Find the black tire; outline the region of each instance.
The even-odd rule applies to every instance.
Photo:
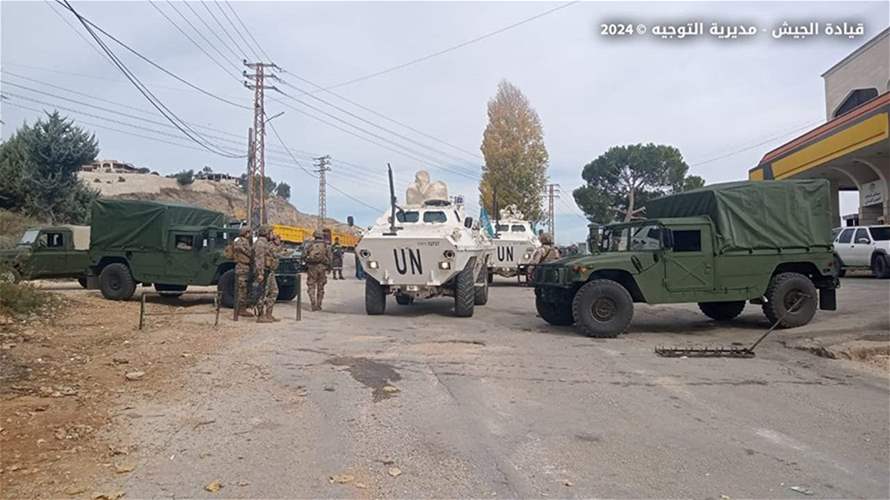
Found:
[[[633,300],[629,292],[620,284],[614,281],[606,279],[597,279],[587,283],[578,290],[572,302],[572,313],[576,327],[583,333],[591,337],[606,338],[613,338],[624,332],[630,323],[633,316]]]
[[[871,269],[873,277],[880,279],[890,278],[890,262],[888,262],[888,258],[886,254],[873,253],[871,260]]]
[[[706,302],[698,303],[700,310],[707,316],[717,321],[729,321],[737,317],[744,309],[746,305],[746,301],[733,301],[731,302]]]
[[[295,284],[287,285],[279,285],[279,289],[278,294],[276,300],[280,302],[290,302],[296,297],[297,293],[297,289]]]
[[[395,297],[397,304],[404,306],[410,305],[414,303],[414,299],[412,296],[406,295],[399,293],[395,293]]]
[[[113,263],[104,267],[99,275],[100,289],[103,297],[109,300],[129,300],[135,292],[136,284],[127,265],[122,263]]]
[[[488,284],[492,284],[494,279],[494,273],[491,271],[487,271],[487,275],[486,280]]]
[[[221,306],[225,308],[233,308],[235,303],[236,281],[236,277],[234,269],[230,269],[222,274],[219,279],[217,285],[217,289],[221,296]]]
[[[805,325],[811,321],[815,314],[818,302],[817,289],[810,279],[800,273],[788,272],[773,276],[765,294],[765,301],[762,306],[764,313],[772,325],[782,319],[778,326],[782,328],[791,328]],[[807,296],[794,310],[789,310],[803,293]]]
[[[571,303],[560,303],[546,302],[537,296],[535,303],[538,314],[547,322],[551,325],[558,326],[570,326],[574,324],[574,320]]]
[[[162,297],[176,298],[180,297],[187,289],[187,285],[175,285],[154,283],[153,287]]]
[[[474,287],[474,305],[479,306],[483,306],[487,304],[489,292],[489,285],[487,279],[488,274],[487,271],[483,270],[484,276],[480,276],[481,280],[480,278],[478,285],[481,283],[482,286],[478,286]]]
[[[369,315],[380,315],[384,314],[386,306],[386,295],[384,287],[372,277],[367,276],[365,282],[365,299],[366,313]]]
[[[79,277],[81,278],[77,278],[77,281],[80,286],[85,289],[87,288],[88,284],[87,279],[84,277]]]
[[[460,317],[473,317],[475,301],[475,281],[472,267],[467,267],[456,276],[455,281],[455,294],[454,298],[455,304],[455,316]]]
[[[834,265],[837,270],[837,276],[839,277],[843,277],[846,275],[846,271],[843,266],[843,262],[842,261],[838,255],[834,255]]]

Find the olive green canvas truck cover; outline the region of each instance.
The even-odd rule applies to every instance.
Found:
[[[92,205],[92,227],[90,248],[94,251],[132,250],[161,252],[167,249],[169,229],[175,226],[214,227],[223,228],[228,220],[224,213],[183,205],[147,201],[99,199]]]
[[[713,221],[716,231],[716,251],[720,253],[791,249],[810,251],[831,249],[831,210],[829,184],[827,180],[802,180],[798,181],[769,181],[724,183],[660,198],[647,202],[645,214],[647,219],[707,216]]]

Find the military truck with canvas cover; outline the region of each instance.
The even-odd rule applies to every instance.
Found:
[[[522,213],[518,211],[515,205],[511,205],[500,211],[498,220],[495,221],[495,238],[493,239],[494,249],[488,270],[489,284],[495,274],[505,277],[526,276],[528,265],[532,263],[532,257],[534,253],[541,245],[530,222],[524,219]]]
[[[429,176],[425,171],[420,171],[407,191],[405,205],[397,208],[392,190],[391,171],[390,180],[392,206],[389,214],[384,214],[362,238],[356,249],[363,269],[367,275],[365,291],[366,312],[371,316],[385,313],[386,295],[393,295],[399,305],[411,305],[415,300],[443,296],[454,297],[455,316],[472,317],[475,305],[485,305],[488,297],[487,267],[492,247],[491,243],[471,217],[464,216],[462,204],[451,201],[444,182],[430,183]]]
[[[89,256],[89,276],[90,288],[99,288],[105,298],[113,300],[127,300],[134,295],[136,284],[153,285],[157,291],[165,295],[179,296],[191,285],[205,286],[214,284],[222,293],[222,304],[230,308],[234,302],[235,281],[234,262],[225,256],[225,248],[238,234],[238,228],[230,226],[228,217],[219,212],[183,205],[146,201],[101,199],[93,203],[91,222],[92,226]],[[295,277],[296,271],[294,259],[282,258],[275,276],[279,286],[279,300],[292,300],[296,295]]]
[[[653,304],[697,302],[703,313],[720,322],[738,317],[747,303],[760,304],[769,321],[785,328],[806,325],[813,317],[817,308],[832,310],[836,308],[837,271],[832,254],[829,185],[823,180],[746,182],[720,184],[653,200],[646,204],[646,219],[605,227],[597,254],[566,258],[537,268],[534,278],[537,309],[542,318],[554,325],[575,325],[581,332],[598,337],[613,337],[623,332],[631,321],[635,301]]]
[[[90,230],[88,226],[61,225],[28,228],[14,248],[0,250],[0,281],[16,282],[23,280],[68,278],[77,279],[81,286],[86,286],[85,276],[89,261],[88,252],[90,237]]]

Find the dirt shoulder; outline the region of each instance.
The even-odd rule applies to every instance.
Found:
[[[32,322],[6,322],[0,325],[0,481],[4,498],[54,498],[62,496],[89,498],[100,493],[93,488],[115,474],[127,474],[134,465],[127,456],[135,450],[128,443],[116,442],[107,430],[116,412],[126,408],[127,403],[142,398],[154,398],[170,389],[180,375],[204,354],[215,350],[238,332],[224,321],[215,329],[212,301],[209,297],[187,297],[173,305],[155,301],[149,304],[148,311],[167,315],[148,317],[146,330],[138,331],[139,301],[113,302],[102,299],[97,292],[80,290],[76,284],[43,283],[64,298],[65,303],[54,318],[45,318]]]

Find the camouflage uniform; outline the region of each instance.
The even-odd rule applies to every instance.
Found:
[[[343,262],[343,257],[344,251],[338,240],[335,240],[334,246],[332,244],[331,250],[332,262],[331,260],[332,278],[336,280],[339,279],[344,279],[342,274]]]
[[[258,281],[263,281],[265,294],[257,303],[257,322],[267,322],[278,321],[271,315],[277,298],[278,288],[275,274],[278,264],[278,256],[275,244],[268,239],[272,234],[266,225],[260,228],[259,237],[254,244],[254,253],[256,261],[255,268]]]
[[[250,269],[253,258],[253,250],[251,242],[251,234],[249,229],[243,228],[239,236],[233,241],[233,253],[232,257],[236,264],[235,269],[237,291],[236,298],[238,302],[239,316],[253,317],[253,315],[248,308],[250,302],[249,293]]]
[[[320,262],[314,262],[307,260],[307,290],[309,295],[312,311],[317,311],[322,309],[322,303],[324,295],[324,287],[326,283],[326,272],[330,268],[332,261],[332,253],[330,247],[324,242],[322,232],[316,231],[314,235],[315,239],[307,245],[304,254],[308,257],[317,254],[321,254]]]
[[[552,237],[547,233],[541,235],[540,239],[542,246],[535,251],[532,256],[532,265],[528,266],[528,271],[527,280],[532,283],[534,271],[537,265],[543,264],[560,259],[560,252],[558,248],[553,245]]]

